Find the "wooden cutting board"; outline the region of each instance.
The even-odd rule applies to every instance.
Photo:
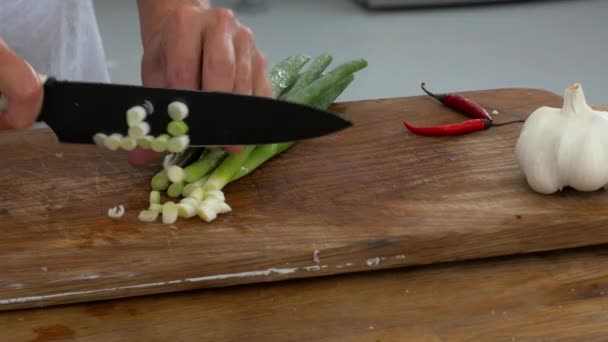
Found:
[[[338,104],[333,108],[350,116],[357,125],[337,134],[299,144],[226,189],[227,199],[234,211],[209,224],[196,219],[178,221],[173,225],[139,223],[137,213],[147,206],[149,178],[157,169],[136,170],[127,165],[123,154],[104,151],[91,146],[60,145],[48,130],[0,133],[0,180],[0,310],[42,306],[247,283],[308,277],[597,244],[608,242],[608,195],[602,191],[586,194],[567,191],[550,197],[533,193],[523,179],[512,152],[522,124],[499,127],[462,137],[432,138],[412,135],[401,125],[404,118],[417,125],[453,122],[464,118],[427,97],[371,100]],[[540,105],[561,106],[561,97],[545,91],[526,89],[507,89],[464,93],[489,109],[501,111],[495,121],[523,118]],[[121,204],[127,209],[121,220],[107,218],[107,209]],[[313,251],[318,250],[319,264],[313,260]]]

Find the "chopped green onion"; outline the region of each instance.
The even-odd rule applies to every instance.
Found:
[[[189,136],[185,135],[177,137],[175,137],[171,138],[168,143],[168,148],[167,146],[168,151],[175,153],[178,153],[183,151],[189,147],[190,141]]]
[[[95,144],[99,147],[105,147],[105,146],[104,142],[107,137],[107,135],[103,133],[97,133],[93,136],[93,140]]]
[[[174,198],[180,197],[182,193],[184,187],[184,183],[182,182],[174,182],[168,187],[167,191],[167,195]]]
[[[189,110],[186,104],[183,103],[178,101],[177,101],[170,103],[168,106],[168,113],[171,118],[175,121],[182,121],[188,116]]]
[[[141,122],[129,128],[128,135],[136,139],[139,139],[144,137],[150,133],[150,125],[146,122]]]
[[[166,134],[162,134],[154,139],[151,143],[151,148],[153,151],[161,153],[161,152],[165,152],[167,149],[170,137],[170,136]]]
[[[141,106],[135,106],[127,110],[126,114],[127,118],[127,123],[129,127],[132,127],[142,122],[146,117],[147,113],[145,109]]]
[[[201,205],[197,206],[196,211],[197,215],[203,220],[207,222],[211,222],[213,220],[217,217],[217,212],[211,206],[203,204],[199,204]]]
[[[151,182],[151,186],[153,190],[159,191],[163,191],[167,189],[169,185],[169,179],[165,170],[162,170],[152,177]]]
[[[197,188],[193,190],[192,191],[188,197],[193,198],[199,201],[202,201],[204,197],[204,192],[203,188]]]
[[[184,218],[190,218],[196,216],[196,206],[189,204],[185,203],[181,203],[177,205],[178,211],[178,216]]]
[[[159,203],[152,203],[154,204],[150,204],[148,210],[154,211],[161,212],[163,208],[163,205]]]
[[[154,190],[150,192],[149,201],[150,204],[160,204],[161,198],[161,196],[160,191]]]
[[[147,135],[145,136],[137,139],[137,145],[144,149],[149,149],[151,148],[151,144],[154,139],[155,138],[149,135]]]
[[[198,188],[202,188],[204,184],[208,178],[207,175],[199,180],[192,183],[187,184],[184,188],[182,194],[183,196],[188,197],[194,189]]]
[[[184,135],[188,133],[189,129],[188,125],[183,121],[171,121],[167,126],[167,132],[174,137],[179,137]]]
[[[200,201],[195,198],[189,197],[187,197],[180,200],[180,204],[188,204],[194,207],[198,206],[200,202]]]
[[[154,222],[157,218],[159,214],[159,212],[158,211],[148,210],[144,210],[140,212],[138,218],[140,221],[147,222]]]
[[[178,210],[177,206],[174,202],[170,201],[164,203],[162,211],[162,222],[165,224],[171,224],[176,222],[178,217]]]
[[[105,139],[104,140],[104,146],[108,149],[112,151],[115,151],[119,149],[121,144],[122,139],[122,135],[115,133],[109,136]]]
[[[228,154],[222,149],[213,149],[202,155],[200,159],[186,167],[184,171],[186,174],[185,181],[189,183],[195,182],[199,180],[209,172],[215,168],[224,158]]]
[[[215,199],[221,201],[225,201],[225,197],[224,193],[220,190],[210,190],[206,192],[205,193],[204,200],[211,199]]]
[[[135,139],[131,137],[123,137],[121,140],[121,148],[126,151],[130,151],[135,149],[137,147],[137,143]]]
[[[183,182],[185,177],[185,173],[183,169],[180,167],[176,165],[172,165],[166,168],[167,174],[168,177],[171,182],[178,183]]]

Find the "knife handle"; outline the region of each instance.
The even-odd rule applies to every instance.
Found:
[[[0,112],[4,111],[6,108],[8,104],[8,102],[5,96],[0,93]],[[48,78],[50,78],[46,75],[42,74],[37,74],[39,80],[41,85],[44,85]]]

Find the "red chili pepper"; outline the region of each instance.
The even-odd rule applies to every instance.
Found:
[[[426,94],[433,97],[448,107],[457,110],[462,113],[472,118],[479,119],[486,119],[493,122],[493,119],[487,111],[483,107],[476,103],[471,100],[459,95],[453,94],[434,94],[428,91],[425,87],[424,81],[421,85],[421,87]]]
[[[494,126],[501,126],[516,123],[524,122],[524,120],[519,120],[501,123],[493,123],[492,121],[485,119],[474,119],[468,120],[459,123],[425,127],[416,127],[404,122],[405,127],[416,134],[426,136],[449,136],[466,134],[487,129]]]

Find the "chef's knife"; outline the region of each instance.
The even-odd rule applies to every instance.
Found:
[[[128,129],[126,118],[126,111],[137,104],[152,110],[145,119],[151,127],[150,134],[156,136],[167,132],[167,124],[171,121],[166,108],[171,102],[180,101],[187,105],[190,113],[185,121],[190,128],[189,135],[191,145],[203,146],[224,145],[251,145],[288,142],[314,138],[333,133],[351,126],[351,122],[341,115],[309,106],[270,98],[227,93],[157,88],[115,84],[64,81],[41,75],[44,88],[44,97],[42,109],[37,121],[43,121],[54,131],[60,142],[67,143],[94,144],[93,137],[96,133],[110,134],[115,133],[127,135]],[[4,101],[0,100],[0,107]]]

